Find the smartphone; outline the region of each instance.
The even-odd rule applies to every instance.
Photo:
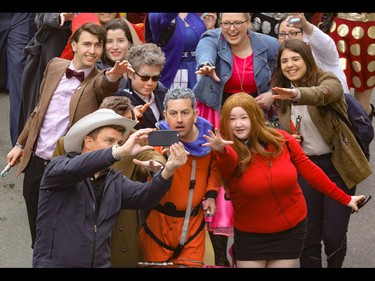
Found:
[[[178,130],[155,130],[157,131],[152,131],[148,136],[148,145],[153,146],[170,146],[175,143],[179,142],[179,138],[180,134]]]
[[[364,200],[359,201],[357,204],[358,209],[362,208],[372,197],[373,196],[369,195],[367,196],[366,196]],[[353,208],[351,212],[353,214],[355,212]]]
[[[290,24],[294,24],[302,22],[301,21],[301,19],[299,18],[290,18],[287,22],[288,27]]]
[[[295,125],[296,129],[296,134],[300,134],[300,129],[302,118],[302,116],[298,115],[296,119],[296,127]]]

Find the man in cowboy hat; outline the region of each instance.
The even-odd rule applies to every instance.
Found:
[[[117,114],[111,109],[99,109],[81,119],[71,127],[65,137],[64,144],[67,154],[56,157],[47,165],[40,187],[40,195],[37,224],[37,235],[34,247],[33,258],[33,267],[110,267],[110,251],[109,242],[116,219],[121,209],[143,209],[155,206],[169,189],[172,181],[172,176],[176,169],[186,163],[187,156],[182,143],[176,143],[169,148],[169,157],[164,169],[153,177],[149,182],[143,183],[131,181],[120,173],[108,167],[128,155],[133,155],[153,147],[139,145],[153,129],[141,129],[131,134],[122,146],[123,135],[130,132],[136,122]]]

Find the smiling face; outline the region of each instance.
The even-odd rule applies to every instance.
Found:
[[[280,57],[280,63],[282,72],[286,78],[293,82],[298,81],[305,75],[307,71],[307,67],[305,62],[302,58],[300,54],[296,52],[294,52],[288,49],[284,49]]]
[[[240,45],[243,40],[248,40],[247,31],[251,26],[250,22],[250,18],[249,18],[247,13],[222,13],[220,21],[221,30],[225,39],[227,40],[229,44],[235,46]]]
[[[251,125],[250,119],[249,117],[245,110],[241,107],[234,107],[231,111],[229,118],[230,122],[230,129],[231,129],[234,136],[241,140],[245,140],[248,139],[249,133],[250,135]]]
[[[78,41],[73,41],[71,44],[74,55],[73,62],[74,66],[77,70],[92,67],[96,63],[101,56],[103,51],[103,43],[99,41],[98,36],[94,35],[89,32],[84,30],[80,35]]]
[[[107,29],[107,41],[105,47],[106,55],[112,62],[120,61],[124,60],[130,46],[131,45],[126,36],[124,30],[120,29],[117,29],[113,30],[109,29],[108,31]]]

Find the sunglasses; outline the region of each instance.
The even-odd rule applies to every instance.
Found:
[[[161,75],[150,76],[146,75],[145,76],[138,74],[135,70],[135,74],[139,76],[141,79],[141,80],[145,82],[150,80],[151,78],[152,80],[152,81],[156,82],[160,80],[161,76]]]

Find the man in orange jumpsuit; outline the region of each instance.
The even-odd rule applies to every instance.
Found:
[[[165,120],[157,122],[157,127],[161,130],[178,130],[180,134],[180,140],[184,145],[189,154],[187,163],[176,170],[173,177],[172,186],[159,203],[151,210],[140,231],[140,239],[145,262],[156,263],[168,262],[174,265],[200,267],[204,265],[205,240],[205,223],[204,216],[208,209],[213,215],[216,210],[215,200],[221,184],[221,175],[217,169],[215,153],[208,148],[201,145],[207,142],[202,135],[208,135],[208,130],[212,130],[212,125],[206,120],[197,116],[195,95],[190,88],[176,88],[167,92],[164,101],[164,112]],[[184,217],[191,207],[190,216]],[[205,205],[201,204],[205,199]]]

